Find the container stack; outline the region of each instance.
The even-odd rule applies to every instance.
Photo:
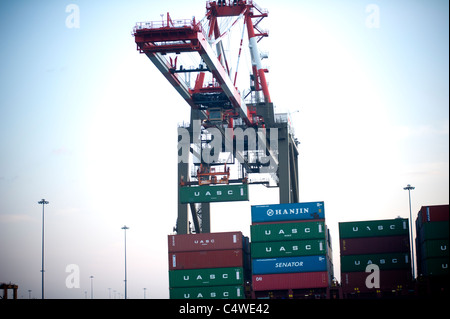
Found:
[[[301,203],[252,206],[251,245],[252,271],[252,287],[256,298],[296,298],[300,296],[305,296],[305,290],[311,291],[320,290],[322,295],[330,285],[333,277],[333,268],[331,260],[331,240],[325,222],[323,201],[312,203]]]
[[[244,299],[246,292],[246,281],[249,281],[250,273],[250,266],[249,243],[248,237],[243,236],[241,232],[225,232],[221,233],[207,233],[180,235],[168,235],[169,282],[171,299]]]
[[[427,294],[439,294],[445,291],[448,295],[449,289],[449,268],[448,270],[449,261],[449,205],[438,205],[434,206],[425,206],[421,207],[416,220],[416,249],[418,276],[427,286]]]
[[[411,283],[412,276],[411,271],[411,261],[410,252],[408,219],[398,218],[397,219],[347,222],[339,222],[341,277],[342,289],[347,298],[375,295],[380,297],[389,295],[406,293]],[[376,265],[379,271],[371,267],[366,268],[370,265]]]

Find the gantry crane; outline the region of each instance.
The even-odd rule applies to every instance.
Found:
[[[261,21],[268,16],[268,11],[261,8],[252,0],[207,0],[206,5],[206,15],[199,23],[195,19],[173,20],[167,12],[166,20],[137,23],[133,30],[137,50],[146,55],[188,104],[191,108],[190,131],[191,135],[190,142],[194,140],[193,133],[194,121],[200,121],[203,130],[214,128],[221,132],[224,144],[236,142],[230,140],[229,129],[254,129],[259,134],[264,133],[265,156],[270,158],[270,164],[275,163],[276,171],[272,176],[279,188],[280,203],[299,202],[298,187],[297,141],[294,137],[289,121],[275,115],[266,78],[267,69],[262,66],[262,58],[266,57],[258,50],[258,43],[269,34],[260,27]],[[210,232],[209,203],[191,203],[190,206],[196,232]],[[258,151],[254,145],[245,144],[245,153],[233,152],[233,157],[239,161],[245,173],[260,173],[262,168],[266,163],[249,161],[249,153]],[[211,168],[213,164],[200,161],[197,176],[200,186],[203,180],[212,183],[218,182],[216,170]],[[189,233],[187,205],[178,202],[177,230],[178,234]],[[181,162],[178,166],[179,187],[189,187],[189,163]],[[244,83],[238,75],[246,72],[239,72],[242,59],[250,58],[251,68],[246,88],[242,87]],[[196,64],[187,66],[181,59],[186,54],[197,57]],[[276,129],[277,149],[271,148],[269,129]],[[226,41],[235,41],[235,55],[231,56],[230,50],[224,46]],[[248,42],[248,56],[242,55],[244,39]],[[230,37],[231,32],[239,26],[240,38]],[[218,180],[224,183],[233,182],[229,178],[229,174],[219,174],[225,178]],[[237,182],[248,182],[245,176]],[[195,81],[190,80],[195,74]]]

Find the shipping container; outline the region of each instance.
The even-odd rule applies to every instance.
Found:
[[[184,252],[169,253],[169,270],[186,269],[220,268],[231,267],[241,267],[248,268],[251,266],[246,263],[245,256],[246,254],[241,250],[228,250],[206,251]]]
[[[325,238],[321,240],[311,240],[291,241],[269,242],[252,243],[251,250],[251,258],[264,258],[281,257],[296,256],[319,255],[326,255],[327,249]]]
[[[242,184],[240,185],[214,185],[192,186],[180,187],[179,195],[180,203],[192,203],[215,202],[238,201],[249,201],[248,190],[248,184]]]
[[[383,220],[358,221],[352,222],[339,222],[339,231],[340,239],[345,238],[373,237],[378,236],[388,236],[407,235],[409,234],[408,219],[398,218],[397,219]]]
[[[368,265],[374,264],[378,266],[380,270],[399,269],[406,269],[411,268],[410,259],[410,252],[406,253],[395,253],[373,254],[355,255],[341,256],[341,272],[365,272]]]
[[[418,211],[417,224],[417,228],[421,228],[422,224],[429,222],[444,221],[449,221],[450,213],[449,205],[435,205],[433,206],[422,206],[419,212]]]
[[[420,229],[418,231],[419,243],[421,243],[426,240],[435,239],[448,239],[449,237],[449,221],[439,221],[435,222],[430,222],[424,223]]]
[[[324,270],[320,272],[290,273],[278,274],[272,274],[252,275],[252,283],[254,291],[273,290],[298,289],[319,288],[325,288],[330,286],[330,274]]]
[[[252,272],[254,275],[265,274],[291,273],[302,272],[314,272],[327,271],[328,262],[327,261],[327,257],[324,255],[317,256],[312,256],[290,257],[271,258],[263,259],[252,259]]]
[[[208,250],[221,250],[244,249],[246,248],[245,240],[241,232],[221,232],[217,233],[205,233],[193,234],[171,235],[168,236],[168,251],[172,252],[203,251]]]
[[[170,288],[170,299],[245,299],[244,288],[241,284],[237,286],[224,286],[202,287],[198,287]]]
[[[370,254],[386,253],[401,252],[410,252],[409,235],[401,235],[399,236],[372,237],[354,238],[345,238],[340,240],[340,253],[342,256],[347,255]]]
[[[261,225],[274,224],[293,223],[301,223],[314,221],[315,222],[325,222],[325,219],[306,219],[302,220],[298,220],[292,221],[293,220],[281,221],[262,222],[253,222],[252,225]]]
[[[449,266],[449,258],[447,257],[433,257],[435,258],[430,258],[424,259],[419,262],[420,263],[419,272],[420,270],[420,275],[429,276],[447,276],[450,274],[448,266]]]
[[[244,285],[244,272],[242,267],[232,267],[230,268],[217,268],[199,269],[177,270],[169,270],[169,284],[170,288],[187,287],[215,286],[236,285]]]
[[[290,240],[322,239],[325,239],[326,230],[324,221],[317,222],[312,222],[279,223],[267,224],[251,225],[251,239],[252,243],[259,242]]]
[[[325,219],[324,206],[324,202],[309,202],[307,203],[294,203],[286,204],[264,205],[251,206],[252,223],[283,221],[290,221],[314,219]]]
[[[410,269],[397,269],[393,270],[381,270],[378,274],[378,280],[376,280],[374,272],[343,272],[341,275],[341,285],[344,293],[363,293],[381,291],[389,291],[401,289],[408,289],[411,285],[411,281],[412,277]]]
[[[419,260],[435,257],[449,257],[449,239],[433,239],[429,240],[426,240],[417,246],[417,251],[420,252],[418,259]]]

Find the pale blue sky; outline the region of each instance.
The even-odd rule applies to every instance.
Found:
[[[123,224],[128,225],[128,296],[142,299],[145,286],[148,298],[168,298],[167,237],[176,221],[176,124],[189,119],[189,108],[146,57],[137,52],[131,32],[135,22],[158,20],[168,10],[174,18],[203,18],[205,11],[205,1],[34,1],[18,0],[0,2],[0,34],[2,39],[0,89],[0,282],[13,282],[19,285],[19,296],[27,297],[30,288],[34,297],[40,298],[41,208],[37,203],[42,197],[51,202],[46,208],[46,297],[51,298],[84,298],[84,291],[90,291],[89,276],[94,275],[94,297],[108,298],[108,287],[123,293]],[[327,222],[332,234],[335,277],[340,278],[337,222],[342,221],[409,217],[408,199],[403,187],[409,183],[416,187],[412,194],[413,213],[424,205],[449,204],[449,44],[448,1],[349,1],[261,1],[257,4],[270,11],[263,27],[270,31],[269,38],[260,41],[261,49],[269,52],[269,59],[262,62],[271,68],[268,77],[270,93],[278,111],[298,112],[292,114],[296,135],[300,141],[300,201],[324,201]],[[277,191],[253,185],[250,189],[250,202],[212,204],[212,231],[240,231],[249,236],[250,205],[276,203]],[[65,266],[79,264],[81,277],[79,289],[67,289]],[[66,7],[76,3],[80,10],[80,29],[66,28]],[[379,28],[368,28],[366,6],[376,4],[380,14]]]

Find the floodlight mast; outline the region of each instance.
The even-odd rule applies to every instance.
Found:
[[[41,269],[42,277],[42,285],[41,283],[42,289],[41,298],[44,299],[45,299],[44,294],[44,271],[45,273],[44,266],[44,207],[47,203],[48,204],[50,203],[44,199],[43,199],[37,203],[42,205],[42,265]]]

